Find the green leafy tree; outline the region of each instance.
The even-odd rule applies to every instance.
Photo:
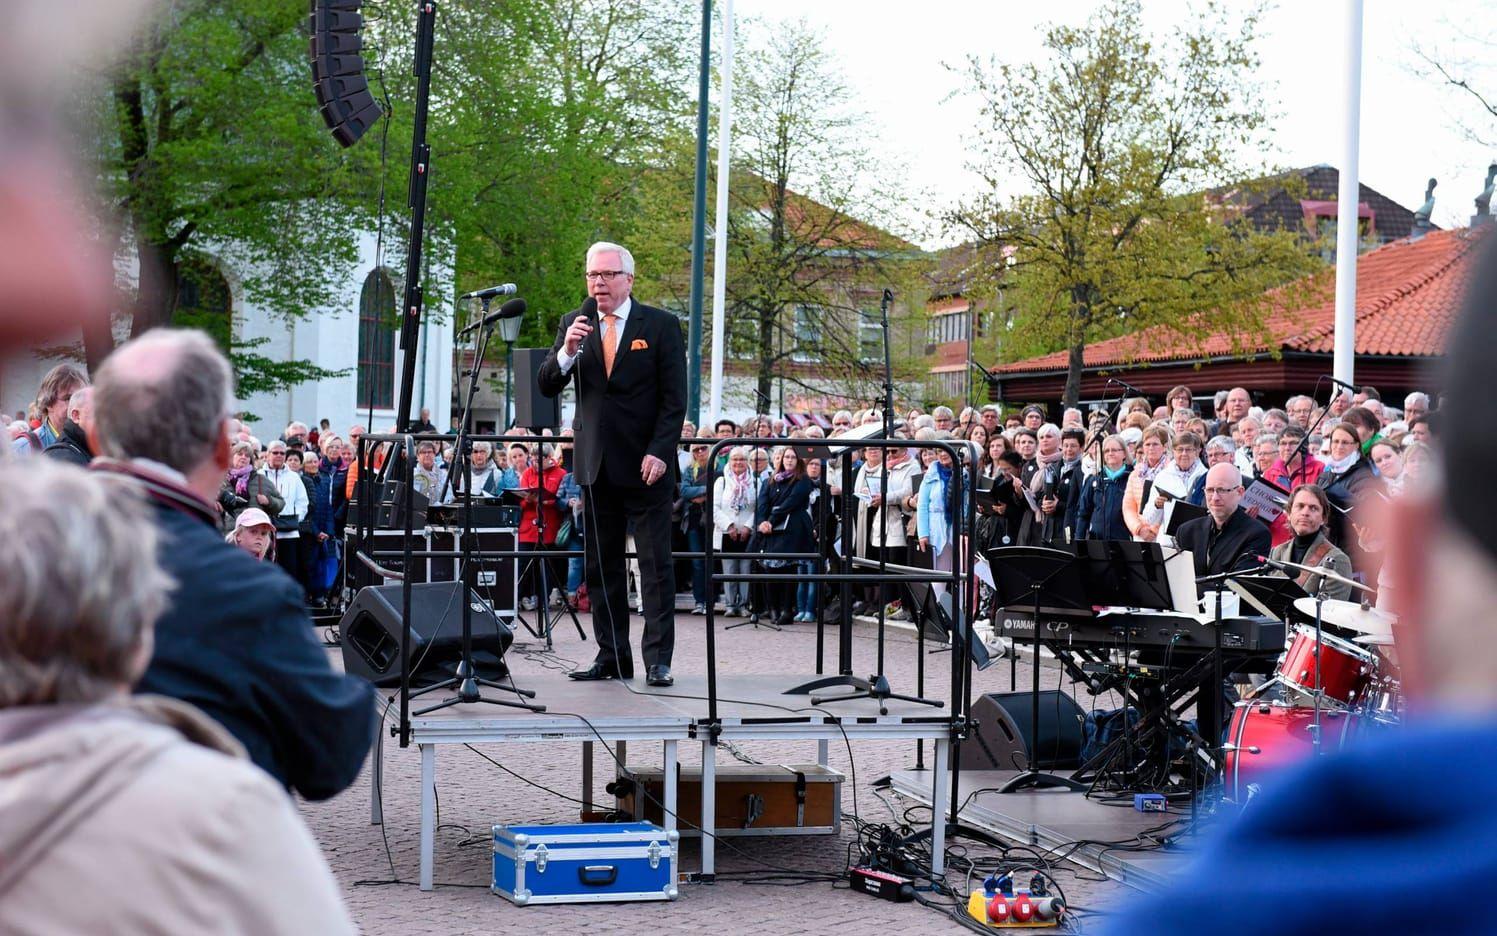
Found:
[[[686,128],[692,104],[684,93],[695,59],[693,5],[683,0],[485,0],[442,8],[433,94],[441,96],[433,117],[434,170],[431,194],[434,214],[450,229],[456,248],[458,283],[466,289],[512,279],[531,305],[520,343],[549,346],[560,317],[584,297],[583,260],[587,245],[601,238],[629,244],[640,223],[637,175],[659,161],[668,141]]]
[[[104,189],[121,221],[116,255],[134,265],[138,274],[124,286],[132,335],[165,324],[206,324],[235,359],[243,392],[277,388],[330,374],[305,361],[274,362],[254,351],[255,343],[235,341],[230,325],[202,320],[205,306],[185,307],[180,300],[185,283],[194,294],[200,266],[209,256],[235,271],[247,299],[290,319],[331,301],[340,276],[355,259],[355,233],[368,228],[372,214],[372,153],[368,148],[342,151],[331,141],[317,113],[306,62],[306,3],[301,0],[183,0],[163,6],[139,34],[97,98],[97,162]],[[86,357],[95,364],[113,348],[111,334],[85,336]]]
[[[775,379],[813,393],[833,393],[864,399],[875,397],[882,380],[882,351],[872,332],[883,287],[893,288],[901,300],[890,315],[900,335],[914,318],[910,297],[921,297],[922,252],[890,231],[903,203],[880,160],[866,142],[866,118],[847,103],[851,95],[823,47],[821,37],[803,22],[764,24],[750,21],[741,25],[741,51],[734,73],[733,175],[729,196],[726,346],[729,357],[751,362],[758,392],[770,399]],[[643,239],[652,262],[671,272],[655,284],[677,309],[687,307],[692,154],[685,140],[642,184],[650,190],[646,215],[658,221]],[[905,377],[914,366],[904,354],[896,368]]]
[[[950,225],[1006,259],[979,270],[973,286],[978,297],[1001,294],[1014,319],[1004,346],[1009,357],[1064,348],[1069,353],[1064,403],[1077,402],[1085,348],[1091,342],[1154,325],[1168,326],[1186,343],[1223,329],[1242,347],[1283,295],[1269,291],[1317,267],[1295,231],[1257,231],[1233,221],[1232,207],[1203,192],[1231,187],[1239,200],[1252,196],[1252,179],[1267,175],[1250,154],[1270,151],[1269,132],[1262,91],[1256,84],[1255,10],[1233,23],[1214,7],[1158,44],[1142,28],[1138,0],[1110,0],[1080,27],[1053,26],[1045,34],[1046,61],[1019,65],[970,60],[965,75],[984,105],[973,156],[985,188],[948,214]]]

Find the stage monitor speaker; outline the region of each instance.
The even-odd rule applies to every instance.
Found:
[[[399,686],[401,673],[400,652],[402,637],[402,585],[364,587],[357,594],[340,622],[342,653],[346,672],[364,677],[380,687]],[[452,677],[460,660],[462,629],[461,582],[412,584],[411,646],[407,649],[411,672],[410,685],[414,688],[435,684]],[[487,679],[500,679],[508,674],[503,657],[513,639],[510,628],[490,612],[486,603],[476,598],[471,603],[472,649],[477,676]]]
[[[1025,770],[1030,766],[1032,751],[1034,765],[1041,770],[1072,769],[1081,766],[1080,755],[1084,740],[1083,730],[1084,712],[1072,698],[1059,690],[1046,690],[1039,694],[1039,742],[1036,746],[1029,737],[1032,723],[1033,695],[1029,691],[985,694],[973,702],[971,716],[978,724],[961,746],[960,765],[962,770]]]
[[[515,371],[513,382],[515,397],[515,425],[531,429],[548,428],[556,429],[561,427],[561,396],[547,398],[540,392],[538,378],[541,366],[549,353],[549,349],[514,349],[513,357]]]

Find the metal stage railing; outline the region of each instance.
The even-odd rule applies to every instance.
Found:
[[[885,602],[879,598],[876,674],[866,680],[853,676],[851,585],[877,586],[908,584],[948,584],[952,598],[951,672],[949,708],[951,723],[952,822],[958,802],[960,746],[970,722],[972,695],[972,660],[963,634],[971,631],[969,603],[973,573],[978,464],[971,444],[960,440],[918,440],[871,438],[784,439],[759,437],[713,438],[680,438],[677,448],[709,444],[707,464],[708,516],[717,479],[724,474],[717,469],[718,454],[727,447],[773,448],[787,444],[826,463],[839,463],[842,475],[838,502],[841,549],[825,541],[833,496],[827,469],[820,472],[815,520],[818,549],[810,553],[772,553],[775,559],[823,564],[817,573],[752,571],[732,575],[716,569],[717,560],[728,556],[751,558],[748,553],[725,553],[714,547],[709,526],[702,551],[672,551],[672,560],[704,560],[709,586],[736,581],[752,583],[811,582],[839,587],[837,675],[826,676],[826,616],[817,610],[815,675],[825,677],[803,687],[807,691],[841,685],[857,691],[812,699],[820,705],[855,698],[896,698],[886,680]],[[935,449],[952,457],[952,494],[961,511],[952,521],[953,563],[948,572],[889,563],[881,549],[879,561],[855,559],[853,454],[865,448]],[[402,584],[402,648],[411,645],[411,575],[382,566],[380,559],[401,559],[401,570],[411,570],[415,559],[472,557],[472,550],[415,548],[413,481],[418,443],[451,444],[455,437],[439,433],[364,433],[355,456],[360,469],[356,488],[359,511],[354,530],[354,548],[345,559],[346,568],[356,562]],[[374,483],[388,481],[392,473],[399,474],[402,546],[394,549],[376,547],[374,539],[380,504],[373,499]],[[717,612],[711,599],[706,604],[707,718],[701,727],[714,738],[721,732],[716,651]],[[585,556],[585,549],[498,549],[482,548],[481,561],[571,559]],[[402,653],[398,736],[401,747],[410,745],[410,660]],[[564,444],[567,436],[469,434],[469,443]],[[924,699],[926,628],[917,625],[916,695],[907,698],[943,708],[945,704]]]

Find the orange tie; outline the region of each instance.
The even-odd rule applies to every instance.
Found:
[[[611,377],[611,372],[614,365],[617,348],[617,333],[616,326],[618,315],[610,313],[604,316],[605,326],[603,337],[603,346],[605,370],[606,374]]]

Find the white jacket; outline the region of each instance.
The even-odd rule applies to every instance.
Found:
[[[731,525],[752,530],[754,523],[755,509],[760,485],[755,482],[750,471],[749,493],[743,506],[735,511],[729,502],[733,484],[730,467],[715,482],[712,501],[713,507],[713,550],[721,550],[724,534]]]
[[[857,517],[854,540],[858,556],[867,556],[869,547],[900,547],[906,545],[906,517],[900,505],[911,493],[918,463],[911,458],[888,470],[886,487],[883,467],[861,466],[855,478],[853,491],[858,498]],[[868,519],[869,503],[861,496],[873,493],[876,486],[884,496],[884,506],[874,510],[878,518],[870,524]]]
[[[281,517],[294,516],[298,522],[306,517],[309,507],[309,503],[305,485],[299,472],[286,468],[274,470],[267,467],[261,469],[261,473],[273,483],[286,503],[280,514]],[[296,538],[299,534],[295,530],[288,532],[278,531],[276,535],[278,539]]]

